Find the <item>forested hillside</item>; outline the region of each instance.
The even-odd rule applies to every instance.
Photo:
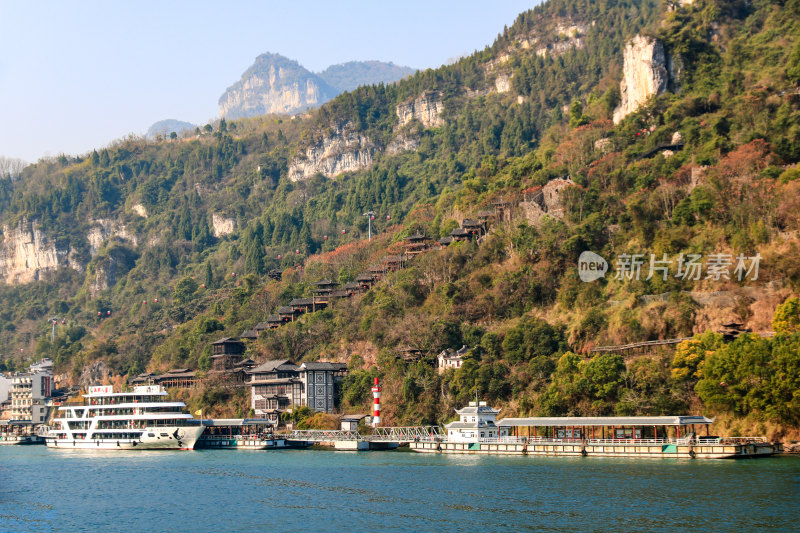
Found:
[[[366,409],[372,376],[384,378],[384,409],[388,423],[440,422],[476,393],[504,410],[502,414],[658,414],[696,411],[718,416],[719,429],[733,433],[759,430],[778,437],[796,432],[800,419],[800,318],[798,306],[800,229],[800,2],[701,0],[692,2],[552,0],[519,16],[489,47],[451,65],[419,73],[396,84],[360,87],[299,118],[266,116],[206,125],[196,136],[155,142],[131,137],[84,156],[60,156],[28,166],[19,178],[0,180],[3,242],[33,242],[27,265],[41,264],[34,274],[4,247],[5,284],[0,285],[0,364],[11,369],[35,357],[53,355],[59,370],[77,378],[88,363],[103,359],[118,375],[178,367],[208,369],[210,340],[241,334],[324,278],[347,283],[386,256],[402,252],[404,238],[419,231],[436,241],[481,212],[491,213],[485,237],[422,253],[364,293],[262,335],[247,348],[249,357],[348,361],[351,370],[341,394],[344,409]],[[619,85],[626,76],[626,45],[636,34],[664,49],[664,88],[615,124],[614,112],[636,87]],[[598,346],[695,336],[676,347],[640,355],[591,351]],[[587,250],[607,259],[610,271],[590,283],[579,278],[578,257]],[[429,362],[443,349],[470,347],[464,366],[439,375]],[[730,321],[755,331],[731,341],[714,332]],[[396,356],[410,346],[426,356],[411,364]],[[372,241],[366,239],[369,209],[375,212]],[[50,343],[51,316],[64,320]],[[272,268],[284,271],[280,282],[266,276]],[[703,272],[686,272],[692,256]]]

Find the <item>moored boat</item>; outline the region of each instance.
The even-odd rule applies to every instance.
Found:
[[[201,422],[206,429],[196,444],[196,449],[226,449],[259,450],[279,449],[288,447],[285,439],[273,435],[272,422],[267,419],[205,419]]]
[[[33,423],[29,420],[0,420],[0,445],[19,445],[44,444],[44,439],[33,432]]]
[[[579,456],[633,457],[703,459],[743,458],[768,456],[780,452],[780,445],[768,442],[764,437],[747,437],[725,438],[714,436],[699,436],[694,432],[697,427],[707,427],[714,421],[703,416],[563,417],[543,417],[495,419],[499,411],[487,406],[485,402],[470,402],[469,406],[456,411],[460,419],[445,426],[447,437],[422,438],[410,443],[411,450],[426,453]]]
[[[83,395],[83,403],[60,406],[53,427],[48,429],[45,435],[47,447],[57,449],[105,449],[118,450],[123,449],[154,450],[175,449],[186,450],[193,449],[205,426],[184,411],[186,405],[180,401],[172,402],[166,400],[167,393],[163,387],[155,385],[135,386],[130,392],[114,392],[111,386],[90,387],[88,393]]]

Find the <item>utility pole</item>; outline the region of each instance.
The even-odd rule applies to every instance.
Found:
[[[55,330],[57,324],[59,320],[59,318],[57,317],[53,317],[50,319],[52,323],[51,344],[54,342]]]
[[[371,241],[371,221],[374,219],[375,215],[374,211],[370,210],[369,211],[363,214],[363,216],[367,216],[368,218],[368,240]]]

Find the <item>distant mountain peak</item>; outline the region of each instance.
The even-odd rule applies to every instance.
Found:
[[[174,119],[166,119],[157,122],[150,126],[145,136],[150,139],[154,139],[160,135],[166,137],[173,132],[179,134],[186,130],[193,129],[197,126],[191,123]]]
[[[394,82],[413,73],[413,69],[379,61],[353,61],[332,66],[317,74],[308,70],[296,61],[276,53],[267,52],[259,55],[238,81],[228,88],[219,100],[220,116],[224,118],[240,118],[272,113],[293,113],[320,106],[342,92],[352,90],[361,85]]]

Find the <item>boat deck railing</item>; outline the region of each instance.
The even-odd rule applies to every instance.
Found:
[[[273,440],[276,438],[271,434],[265,434],[261,435],[233,435],[229,436],[221,435],[202,435],[201,439],[205,441],[229,441],[233,440],[240,441],[258,441]]]
[[[756,437],[728,437],[724,438],[716,437],[698,437],[635,439],[601,439],[591,438],[587,439],[540,437],[510,437],[486,438],[480,438],[476,441],[482,444],[565,444],[610,445],[641,445],[645,446],[703,444],[744,444],[767,443],[767,438],[762,436]],[[416,440],[424,442],[448,442],[446,437],[429,437]]]

